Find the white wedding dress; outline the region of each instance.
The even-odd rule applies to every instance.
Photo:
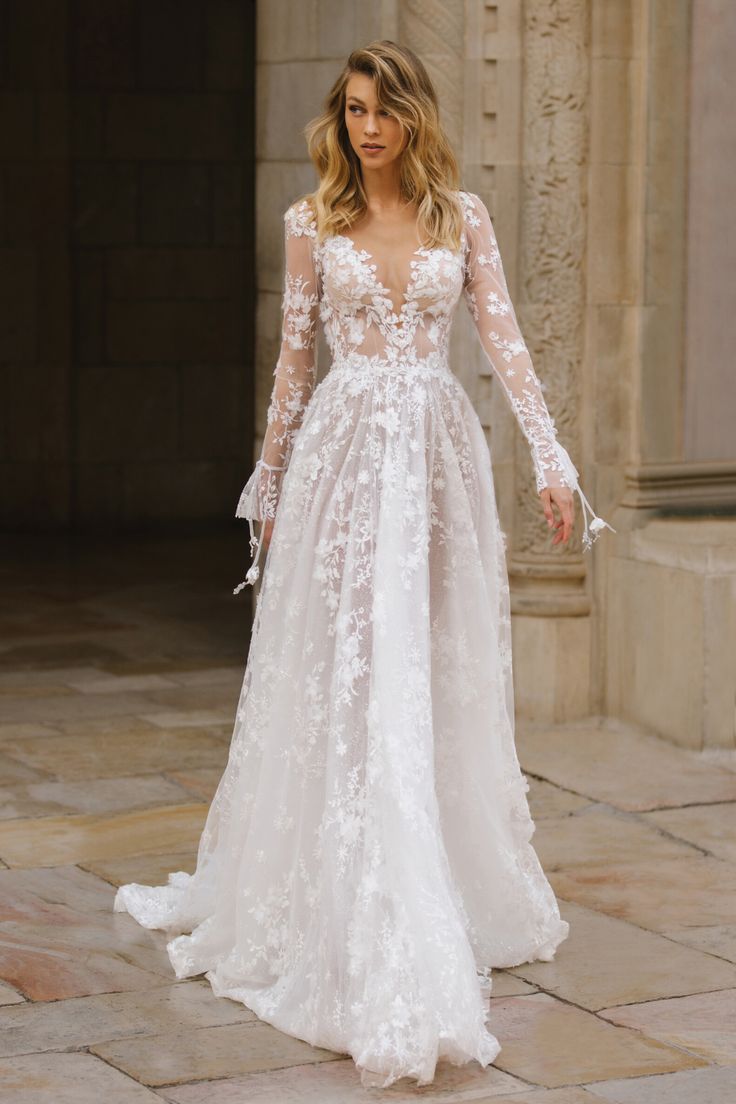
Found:
[[[286,266],[281,344],[262,453],[236,511],[249,520],[256,554],[247,582],[258,577],[260,547],[252,521],[274,516],[228,763],[209,810],[194,873],[174,872],[165,886],[123,885],[113,907],[171,935],[167,950],[177,978],[204,973],[216,994],[241,1002],[283,1032],[353,1057],[364,1085],[387,1086],[404,1075],[424,1084],[433,1080],[437,1061],[492,1063],[500,1049],[489,1012],[490,969],[551,958],[569,930],[530,841],[534,829],[515,747],[510,614],[504,535],[499,525],[488,446],[474,407],[448,362],[448,341],[455,308],[464,295],[482,344],[529,443],[538,488],[573,486],[582,501],[586,549],[607,523],[594,515],[577,482],[577,472],[560,442],[515,318],[489,213],[478,195],[460,191],[464,225],[461,250],[419,247],[409,258],[382,257],[342,233],[319,242],[307,200],[292,204],[285,214]],[[333,357],[330,369],[316,387],[315,346],[320,319]]]

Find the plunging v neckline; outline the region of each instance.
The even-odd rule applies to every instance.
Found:
[[[419,262],[415,259],[409,261],[411,274],[402,294],[402,302],[397,312],[395,307],[391,292],[378,277],[375,271],[376,267],[375,256],[367,250],[358,246],[352,238],[343,233],[338,233],[333,236],[346,242],[357,259],[369,274],[375,288],[379,293],[387,299],[390,305],[392,317],[400,320],[411,302],[410,295],[416,282],[416,273]],[[421,255],[425,255],[430,251],[430,247],[419,246],[410,254],[411,258],[415,258]]]

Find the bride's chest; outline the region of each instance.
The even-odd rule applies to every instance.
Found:
[[[352,311],[363,306],[398,314],[409,308],[419,311],[435,311],[452,307],[463,290],[463,250],[454,251],[446,247],[420,248],[409,254],[386,251],[369,252],[359,247],[346,235],[332,235],[319,246],[323,298],[336,308]]]

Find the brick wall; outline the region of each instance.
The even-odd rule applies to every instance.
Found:
[[[5,525],[136,525],[232,517],[238,492],[250,469],[253,427],[253,178],[254,4],[241,0],[74,0],[70,3],[13,0],[1,7],[0,100],[11,142],[3,142],[0,296],[0,343],[2,514]]]

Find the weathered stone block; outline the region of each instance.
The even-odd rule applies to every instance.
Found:
[[[163,247],[122,249],[107,252],[107,278],[110,297],[114,299],[224,299],[237,297],[238,287],[241,281],[242,255],[241,251],[220,249]]]
[[[255,20],[252,13],[252,6],[243,4],[236,0],[209,0],[205,7],[205,45],[204,78],[206,87],[215,90],[241,90],[249,77],[246,70],[249,53],[246,41],[247,34],[255,34]]]
[[[140,235],[143,242],[167,244],[202,244],[210,239],[210,202],[209,173],[206,165],[142,165],[140,169]]]
[[[215,244],[234,245],[244,242],[246,213],[251,210],[250,178],[244,171],[241,165],[229,164],[227,165],[212,165],[210,169],[211,178],[212,202],[211,218],[212,222],[212,239]]]
[[[70,122],[70,145],[72,156],[79,158],[101,158],[103,154],[104,97],[93,92],[80,92],[71,93],[69,114]]]
[[[245,374],[243,367],[230,365],[199,365],[182,367],[179,371],[179,384],[178,455],[184,460],[198,460],[228,458],[239,455],[238,431],[241,422],[240,408],[243,398],[240,394],[239,380]]]
[[[337,75],[335,62],[331,60],[299,61],[286,65],[268,65],[259,67],[257,85],[257,134],[256,153],[258,160],[279,160],[302,161],[307,157],[303,128],[308,119],[319,112],[325,95]]]
[[[1,91],[0,96],[0,118],[2,122],[3,139],[0,145],[0,159],[5,161],[34,156],[35,150],[35,105],[32,93],[25,91]]]
[[[0,361],[31,361],[37,352],[37,300],[38,258],[33,248],[7,248],[0,251]]]
[[[733,704],[736,691],[732,659],[736,652],[736,523],[729,519],[669,519],[656,519],[630,535],[626,546],[610,560],[608,570],[608,665],[609,709],[615,714],[631,720],[680,745],[696,749],[711,747],[732,748],[736,746]]]
[[[104,317],[104,302],[105,298],[104,275],[105,253],[98,249],[82,249],[75,252],[73,267],[74,290],[73,297],[75,320],[75,357],[78,363],[85,364],[93,363],[100,364],[103,359]]]
[[[220,301],[178,302],[158,302],[112,301],[107,304],[106,338],[108,359],[114,363],[158,363],[206,361],[236,361],[242,352],[242,320],[232,304]]]
[[[202,37],[202,5],[178,0],[156,0],[156,4],[144,3],[139,10],[138,84],[139,88],[195,90],[201,87],[203,46]]]
[[[164,459],[173,455],[176,447],[177,403],[177,377],[175,368],[130,368],[100,368],[85,370],[79,376],[77,387],[78,455],[82,462],[121,462],[134,457],[136,461]]]
[[[241,98],[233,95],[209,93],[199,95],[145,94],[117,93],[110,96],[108,107],[107,130],[107,152],[111,158],[154,160],[178,159],[195,161],[232,160],[245,154],[243,143],[245,106]]]
[[[135,85],[137,37],[136,17],[138,6],[135,0],[108,0],[103,6],[96,0],[77,0],[73,8],[73,19],[71,36],[73,81],[75,87],[106,89],[129,87]]]
[[[137,233],[137,165],[109,162],[103,163],[77,164],[75,170],[73,235],[78,244],[103,244],[107,245],[135,241]]]

